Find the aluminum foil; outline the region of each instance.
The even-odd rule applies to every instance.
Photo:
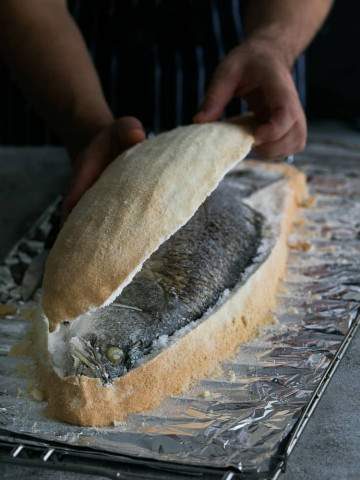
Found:
[[[313,144],[295,164],[308,175],[310,191],[314,198],[314,205],[301,211],[300,220],[289,241],[291,248],[287,277],[279,296],[278,306],[274,313],[277,323],[264,329],[259,337],[240,348],[236,357],[223,365],[221,375],[201,382],[186,394],[166,400],[158,409],[143,415],[133,415],[125,422],[110,428],[81,428],[60,423],[43,416],[44,403],[33,398],[38,396],[38,392],[29,390],[26,377],[31,366],[27,360],[6,355],[11,347],[24,336],[39,298],[39,274],[45,255],[46,241],[53,227],[57,204],[52,205],[24,239],[17,244],[0,268],[0,303],[11,305],[0,319],[0,427],[10,432],[27,433],[39,439],[60,441],[69,445],[86,446],[100,450],[165,461],[222,468],[233,467],[239,471],[266,475],[275,469],[283,446],[335,355],[359,311],[360,299],[360,154],[346,148]],[[30,291],[35,291],[35,295],[28,301]]]

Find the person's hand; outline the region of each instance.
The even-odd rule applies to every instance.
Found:
[[[220,118],[230,100],[235,96],[243,97],[247,102],[250,109],[255,115],[258,125],[255,131],[255,145],[254,152],[261,157],[274,158],[290,155],[302,150],[305,146],[307,132],[305,116],[291,75],[288,63],[280,51],[267,42],[253,39],[232,50],[224,59],[217,68],[207,91],[202,107],[194,118],[194,122],[201,123],[214,121]]]
[[[69,191],[64,200],[62,207],[62,218],[65,219],[83,194],[96,180],[109,163],[115,159],[120,153],[145,139],[145,132],[140,121],[133,117],[123,117],[118,119],[98,132],[92,139],[89,144],[74,156],[73,162],[74,172]]]

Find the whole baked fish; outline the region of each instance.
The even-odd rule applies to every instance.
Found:
[[[262,235],[263,217],[243,202],[244,197],[278,179],[244,170],[227,176],[187,223],[163,244],[144,264],[142,269],[112,304],[85,316],[82,327],[75,332],[72,323],[66,326],[61,347],[53,355],[53,359],[61,368],[63,375],[83,375],[101,378],[105,384],[135,367],[145,355],[151,353],[155,342],[167,337],[201,317],[208,309],[212,308],[226,291],[232,289],[241,279],[245,271],[253,262],[257,254]]]

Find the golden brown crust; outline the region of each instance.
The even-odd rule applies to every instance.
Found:
[[[231,124],[222,122],[209,124],[180,127],[139,144],[111,163],[93,187],[86,192],[70,215],[58,237],[47,261],[44,280],[43,309],[48,318],[51,332],[62,321],[72,319],[90,310],[108,303],[128,284],[146,259],[170,236],[189,220],[208,195],[212,192],[229,169],[249,152],[253,139],[248,126]]]
[[[98,379],[83,377],[74,377],[60,378],[50,367],[49,358],[41,363],[41,375],[48,404],[48,415],[66,422],[87,426],[106,426],[123,419],[131,413],[143,411],[156,407],[165,397],[185,391],[195,381],[208,375],[218,367],[219,362],[231,356],[240,344],[255,336],[260,326],[270,322],[270,313],[275,305],[277,289],[286,269],[287,249],[287,239],[296,210],[306,195],[306,185],[304,175],[292,167],[285,165],[270,165],[258,162],[248,162],[249,165],[283,173],[286,179],[266,188],[267,192],[254,195],[250,200],[254,207],[264,211],[267,216],[274,216],[273,220],[278,231],[275,244],[268,258],[250,277],[244,285],[232,291],[225,303],[218,307],[194,329],[149,361],[117,379],[111,387],[104,387]],[[42,344],[46,350],[46,334],[43,329]]]

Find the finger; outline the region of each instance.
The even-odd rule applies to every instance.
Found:
[[[68,192],[64,200],[62,208],[64,215],[68,215],[86,190],[88,190],[93,184],[112,159],[111,156],[111,146],[105,134],[105,136],[97,138],[91,145],[76,161],[74,173]]]
[[[64,219],[67,216],[79,200],[85,191],[91,187],[109,163],[121,153],[128,148],[144,140],[146,136],[142,123],[136,117],[123,117],[116,120],[112,125],[111,130],[99,135],[77,160],[75,168],[75,173],[68,192],[64,200],[62,210]]]
[[[291,76],[289,76],[284,83],[284,78],[273,78],[263,83],[261,90],[257,95],[261,100],[256,103],[257,97],[250,98],[250,106],[254,105],[255,114],[261,123],[255,131],[255,145],[273,142],[282,138],[292,128],[296,121],[300,119],[303,114],[301,105]]]
[[[133,129],[137,129],[144,130],[143,126],[140,120],[137,118],[133,116],[124,116],[115,120],[114,124],[117,125],[121,128]]]
[[[281,138],[275,141],[262,144],[254,148],[253,151],[255,154],[263,158],[276,159],[274,158],[283,157],[297,153],[305,148],[306,140],[306,129],[300,122],[296,122],[292,128]]]
[[[268,120],[261,124],[256,128],[254,133],[255,141],[255,145],[259,145],[273,142],[278,140],[285,136],[287,132],[290,131],[297,119],[290,106],[286,104],[270,111]]]
[[[239,65],[235,69],[229,62],[224,62],[217,68],[208,88],[202,105],[199,112],[194,116],[193,121],[196,123],[201,123],[214,121],[220,118],[223,113],[226,106],[238,90],[240,81],[241,71]]]
[[[116,137],[117,145],[118,150],[124,150],[142,141],[146,138],[146,134],[143,126],[141,122],[136,117],[132,117],[123,117],[115,121],[113,127],[113,132]],[[116,152],[117,154],[121,152]]]
[[[286,135],[286,133],[290,131],[296,120],[296,119],[290,110],[286,107],[280,107],[276,110],[273,110],[270,114],[269,120],[263,123],[256,128],[254,133],[255,141],[255,145],[259,145],[274,142],[280,139]]]

